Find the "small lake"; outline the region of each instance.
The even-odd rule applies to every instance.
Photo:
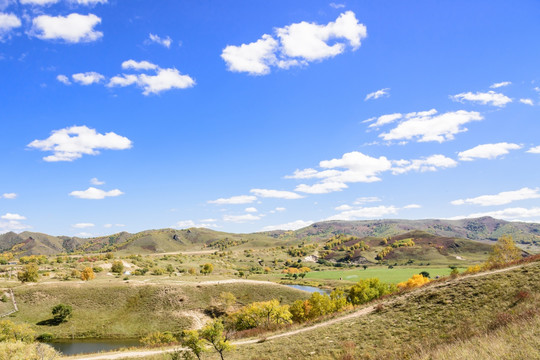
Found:
[[[302,285],[285,285],[287,286],[295,289],[304,291],[308,292],[313,293],[317,292],[321,294],[328,294],[332,291],[324,289],[321,289],[317,287]]]
[[[65,355],[72,355],[92,353],[117,350],[123,348],[141,346],[140,342],[136,339],[72,339],[74,340],[67,339],[54,342],[46,343]]]

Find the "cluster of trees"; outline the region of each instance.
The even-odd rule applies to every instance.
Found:
[[[522,259],[522,252],[515,244],[511,236],[507,235],[503,235],[497,242],[493,247],[492,251],[486,262],[480,265],[469,266],[465,272],[465,273],[470,274],[476,273],[482,271],[484,271],[501,266],[508,263]]]
[[[292,323],[292,316],[288,305],[281,305],[277,299],[273,299],[273,300],[261,302],[254,302],[229,315],[227,322],[231,326],[236,330],[240,331],[255,328],[259,328],[270,329],[280,325]]]
[[[208,246],[213,248],[217,248],[222,251],[230,247],[238,246],[246,243],[249,240],[242,239],[238,240],[226,238],[224,239],[216,240],[210,243]]]
[[[410,289],[422,286],[429,282],[431,282],[430,281],[429,277],[424,276],[424,274],[415,274],[409,279],[407,281],[398,283],[397,286],[400,290]]]
[[[391,245],[393,248],[404,247],[411,247],[415,246],[415,245],[414,241],[410,238],[407,239],[399,240],[391,244]]]
[[[358,240],[358,238],[353,236],[350,236],[342,234],[339,234],[334,236],[325,242],[324,247],[325,250],[331,250],[344,243],[349,242],[354,240]]]
[[[386,246],[386,247],[382,249],[382,250],[378,252],[375,258],[377,260],[382,260],[393,250],[392,246]]]

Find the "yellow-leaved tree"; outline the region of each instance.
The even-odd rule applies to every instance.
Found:
[[[497,242],[493,247],[493,249],[487,261],[487,266],[494,266],[501,265],[517,260],[521,259],[521,251],[515,244],[511,236],[507,235],[503,235]]]

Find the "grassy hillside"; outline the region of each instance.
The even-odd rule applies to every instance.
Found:
[[[219,304],[219,295],[223,292],[230,292],[236,296],[238,306],[252,302],[267,300],[271,298],[280,298],[286,303],[290,303],[299,298],[305,297],[306,293],[285,286],[275,285],[237,283],[217,285],[151,285],[120,283],[113,284],[101,283],[58,283],[54,284],[38,284],[34,286],[20,286],[13,289],[20,311],[10,316],[10,321],[30,323],[37,333],[53,333],[57,338],[86,337],[139,337],[153,331],[171,331],[176,333],[195,326],[193,316],[203,316],[204,312]],[[50,324],[52,307],[60,303],[73,306],[73,316],[68,322],[58,325]],[[44,320],[45,324],[37,325]]]
[[[432,351],[450,354],[461,346],[470,348],[475,341],[486,342],[482,337],[504,338],[505,335],[495,331],[512,332],[506,325],[517,324],[515,328],[520,329],[522,323],[530,327],[528,336],[536,336],[538,332],[538,318],[540,314],[540,263],[536,262],[522,268],[501,273],[496,273],[483,277],[472,277],[425,288],[423,291],[412,293],[409,297],[400,299],[374,313],[304,333],[277,339],[259,344],[239,347],[230,357],[236,359],[270,359],[299,358],[322,359],[410,359],[424,357]],[[508,359],[538,359],[538,352],[534,352],[530,344],[522,347]],[[455,348],[439,348],[447,345]]]

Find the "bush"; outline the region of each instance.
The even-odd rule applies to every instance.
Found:
[[[411,277],[411,278],[404,282],[398,283],[397,285],[399,289],[410,289],[422,286],[431,281],[430,280],[430,279],[421,275],[417,274],[416,274]],[[454,269],[452,271],[456,270],[458,269]]]
[[[8,320],[2,320],[0,323],[0,342],[14,342],[18,341],[22,342],[29,343],[33,342],[35,337],[35,332],[31,329],[29,325],[25,324],[16,324]]]
[[[111,272],[119,274],[123,273],[124,269],[124,265],[122,261],[118,260],[113,262],[111,268]]]
[[[69,317],[71,317],[72,313],[72,309],[71,305],[62,304],[58,304],[52,308],[52,313],[54,320],[58,323],[66,322]]]
[[[348,300],[351,304],[356,305],[363,304],[380,297],[394,292],[397,290],[396,286],[392,284],[388,284],[380,282],[380,280],[376,278],[361,280],[355,285],[350,288],[348,296]]]
[[[37,282],[39,277],[38,271],[38,267],[34,264],[30,264],[25,266],[23,271],[18,272],[17,276],[18,280],[22,282],[22,283],[29,282]]]
[[[147,346],[154,346],[171,344],[176,342],[177,340],[172,333],[168,332],[161,332],[157,331],[152,333],[151,333],[144,337],[140,339],[141,343]]]
[[[35,339],[41,342],[49,342],[53,340],[54,339],[54,335],[50,333],[42,333]]]

